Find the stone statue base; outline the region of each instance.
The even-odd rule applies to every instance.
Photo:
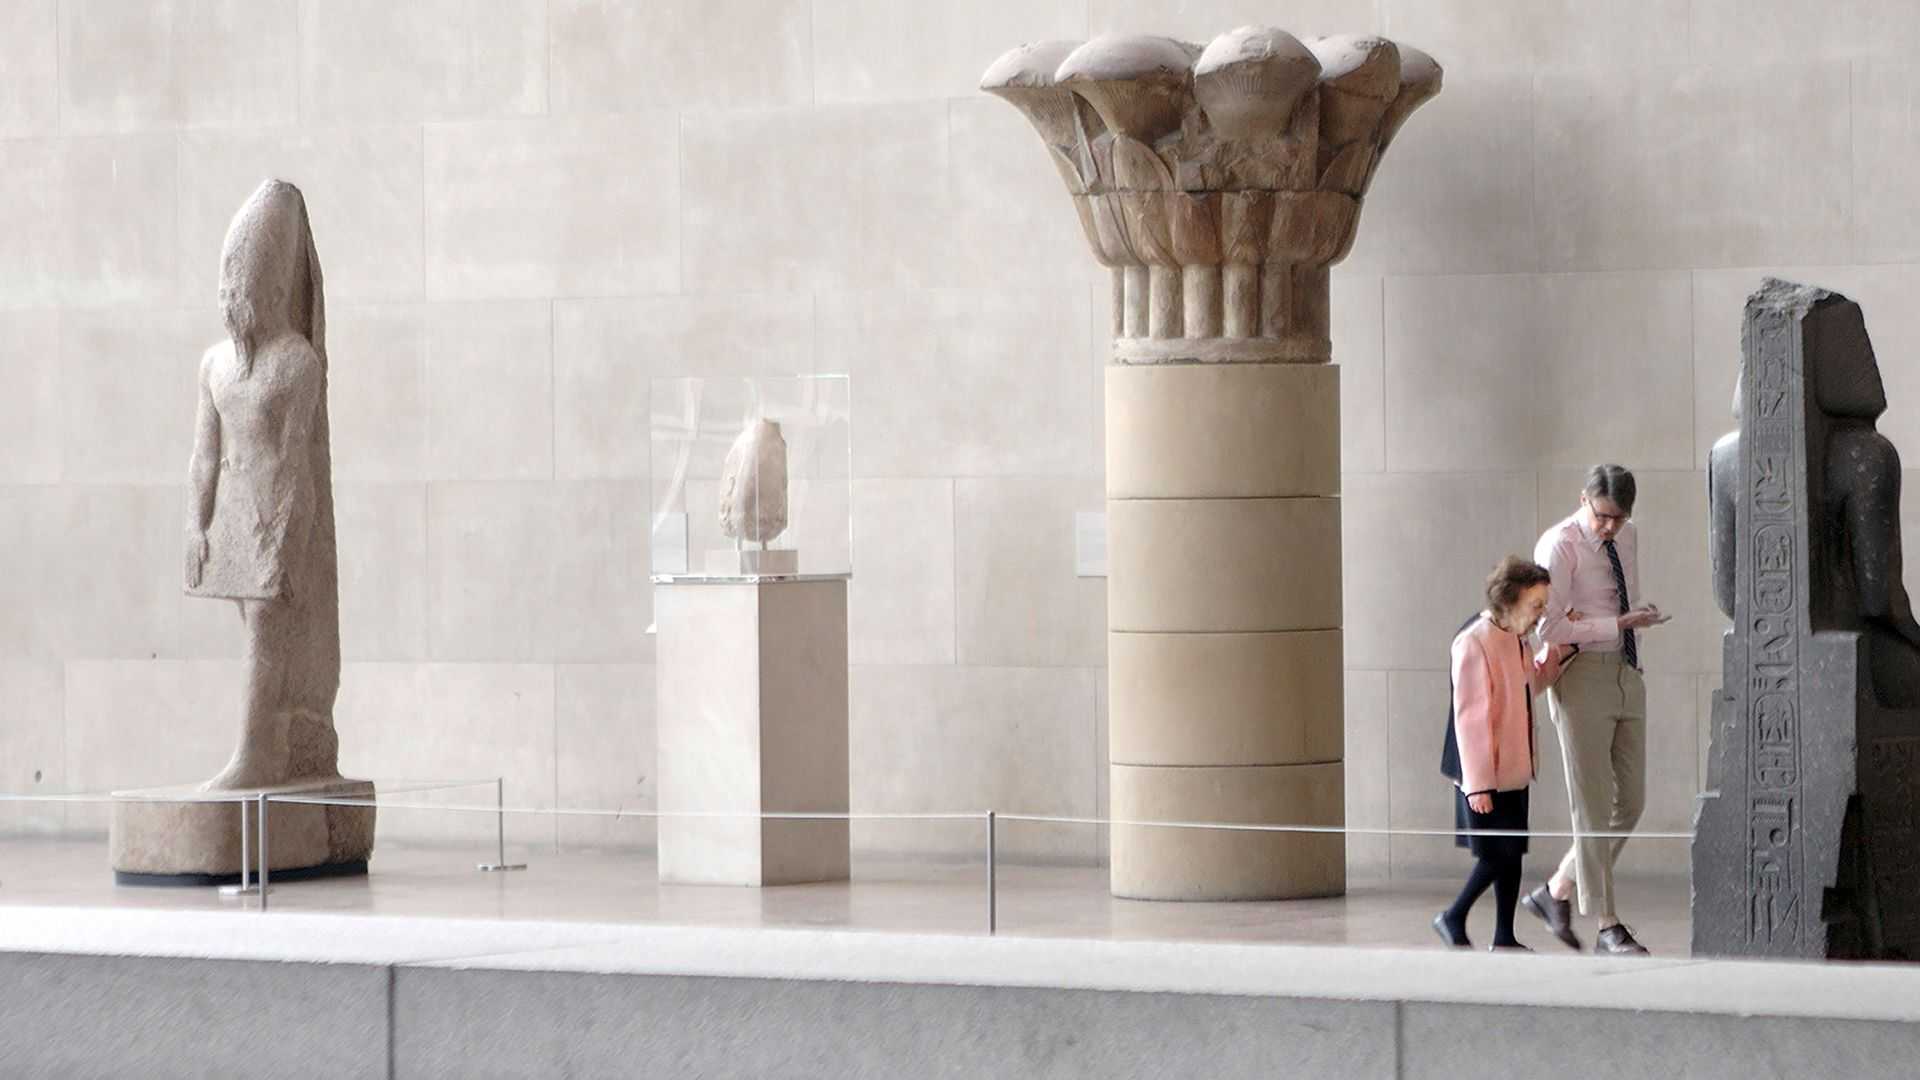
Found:
[[[188,786],[115,792],[110,835],[111,860],[117,883],[148,885],[213,885],[240,880],[243,817],[249,867],[258,871],[258,798],[260,794],[373,799],[375,789],[371,781],[337,779],[221,793],[247,801],[192,801],[213,795]],[[275,802],[268,806],[268,863],[270,875],[295,874],[301,876],[364,873],[374,845],[375,808]]]
[[[1817,634],[1804,647],[1800,684],[1798,800],[1757,794],[1734,752],[1749,747],[1738,697],[1717,689],[1713,702],[1714,752],[1708,790],[1698,796],[1693,846],[1692,950],[1698,955],[1799,957],[1811,959],[1920,960],[1920,862],[1913,853],[1920,830],[1920,786],[1914,779],[1920,759],[1920,710],[1885,708],[1867,689],[1868,641],[1864,634],[1840,631]],[[1747,890],[1740,889],[1752,861],[1764,870]],[[1796,837],[1804,847],[1797,860],[1782,854]],[[1763,751],[1756,737],[1750,755]]]

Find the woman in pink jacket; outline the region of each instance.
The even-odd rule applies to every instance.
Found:
[[[1527,849],[1528,789],[1536,770],[1532,701],[1552,683],[1576,647],[1552,645],[1535,654],[1527,639],[1542,617],[1548,598],[1549,571],[1535,563],[1510,555],[1494,571],[1486,583],[1487,609],[1465,626],[1452,642],[1452,717],[1443,768],[1456,782],[1457,844],[1469,848],[1478,861],[1453,905],[1432,920],[1436,933],[1450,946],[1469,946],[1465,923],[1470,909],[1491,884],[1495,889],[1497,908],[1493,949],[1525,949],[1514,937],[1513,926],[1521,876],[1521,860]],[[1522,835],[1479,835],[1482,830],[1515,831]]]

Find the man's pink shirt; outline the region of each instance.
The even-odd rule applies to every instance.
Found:
[[[1619,618],[1620,601],[1610,562],[1599,538],[1584,525],[1581,512],[1577,512],[1548,529],[1541,537],[1535,549],[1534,561],[1547,568],[1551,576],[1548,604],[1540,630],[1543,639],[1554,644],[1579,645],[1585,651],[1617,651],[1621,645]],[[1621,527],[1614,539],[1627,584],[1629,607],[1638,605],[1640,596],[1637,569],[1637,529],[1631,520]],[[1569,612],[1579,612],[1583,617],[1577,621],[1568,617]]]

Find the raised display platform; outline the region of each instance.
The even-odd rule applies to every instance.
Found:
[[[528,850],[526,875],[476,875],[469,851],[384,846],[368,878],[276,884],[269,909],[190,890],[114,890],[95,863],[101,844],[6,844],[0,856],[0,1075],[299,1076],[665,1075],[682,1076],[1409,1077],[1524,1074],[1549,1062],[1593,1062],[1611,1076],[1903,1075],[1920,1056],[1920,971],[1909,967],[1693,960],[1682,955],[1684,882],[1629,881],[1648,917],[1636,926],[1661,955],[1649,960],[1445,951],[1415,917],[1441,901],[1449,883],[1364,883],[1340,900],[1250,904],[1152,904],[1106,897],[1099,867],[1003,867],[999,935],[988,936],[979,867],[856,860],[853,882],[765,889],[654,885],[646,857]]]

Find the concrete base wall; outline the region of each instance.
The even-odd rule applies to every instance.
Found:
[[[901,1076],[1138,1077],[1270,1077],[1282,1061],[1287,1075],[1390,1078],[1518,1074],[1542,1062],[1605,1061],[1612,1076],[1748,1077],[1805,1075],[1902,1076],[1920,1054],[1920,1023],[1826,1018],[1708,1015],[1674,1011],[924,984],[40,954],[0,954],[0,1076],[193,1078],[612,1076],[635,1077]]]
[[[389,1077],[391,967],[371,964],[330,964],[0,952],[0,1077],[143,1077],[153,1080],[196,1080],[213,1077]]]
[[[402,970],[395,981],[395,1077],[553,1076],[766,1077],[1135,1077],[1200,1076],[1251,1080],[1274,1076],[1274,1062],[1284,1061],[1310,1075],[1393,1078],[1393,1007],[1389,1004],[1018,988],[488,971]]]

